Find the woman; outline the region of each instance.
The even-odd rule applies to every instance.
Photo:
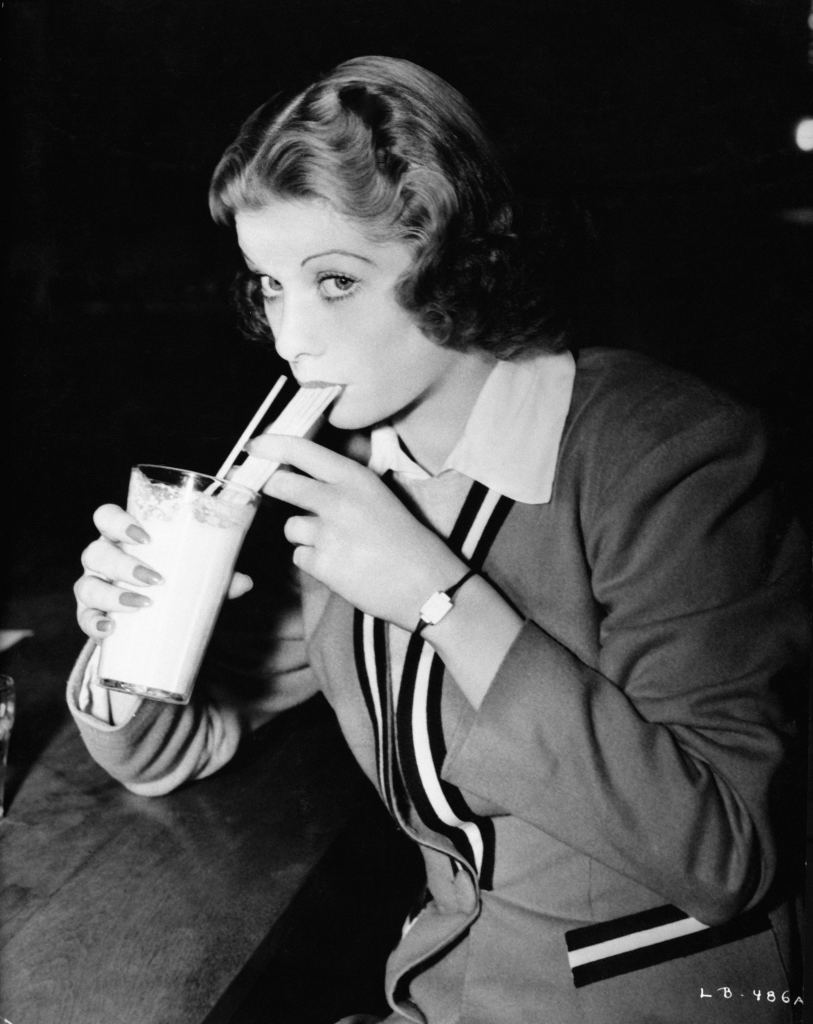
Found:
[[[231,757],[246,729],[320,688],[333,705],[350,747],[400,825],[421,846],[428,892],[387,963],[386,990],[395,1022],[686,1022],[712,1011],[716,1021],[743,1021],[743,1002],[756,988],[777,993],[758,1007],[767,1020],[789,1020],[799,993],[789,975],[796,941],[780,831],[794,739],[788,683],[805,658],[804,542],[772,489],[758,419],[701,383],[630,354],[591,349],[572,356],[550,296],[532,292],[505,179],[468,104],[446,82],[407,62],[374,56],[346,62],[285,105],[263,108],[250,118],[214,173],[210,203],[216,221],[233,225],[247,269],[241,296],[249,323],[267,333],[300,382],[343,385],[328,417],[334,427],[369,437],[367,465],[305,439],[265,436],[250,443],[253,453],[293,467],[272,476],[265,493],[301,509],[284,526],[302,582],[302,662],[274,648],[268,663],[266,692],[248,705],[218,680],[202,681],[189,708],[167,707],[103,691],[94,684],[91,642],[69,682],[69,702],[92,755],[135,792],[153,795],[217,769]],[[101,536],[84,552],[85,573],[76,585],[79,623],[94,642],[111,630],[108,612],[149,602],[150,572],[118,546],[144,532],[122,509],[105,505],[94,517]]]

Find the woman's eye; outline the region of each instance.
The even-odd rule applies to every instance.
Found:
[[[336,274],[323,275],[319,280],[319,288],[323,297],[329,300],[335,300],[348,297],[353,291],[357,283],[356,279],[348,276]]]
[[[259,277],[261,293],[264,299],[269,300],[275,299],[282,291],[282,285],[275,279],[267,275],[262,275]]]

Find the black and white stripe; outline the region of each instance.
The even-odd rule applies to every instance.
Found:
[[[379,789],[389,810],[394,813],[394,799],[386,766],[391,763],[390,732],[387,725],[391,715],[388,709],[391,701],[387,664],[385,624],[382,620],[360,613],[357,609],[354,616],[354,650],[356,666],[365,702],[374,730],[376,761]]]
[[[494,831],[490,819],[473,814],[458,788],[441,779],[440,773],[446,753],[441,717],[444,666],[441,660],[419,634],[413,634],[407,648],[398,695],[397,709],[393,709],[388,674],[384,623],[357,612],[355,625],[356,660],[362,687],[375,732],[379,785],[391,812],[398,815],[392,758],[397,757],[406,797],[427,829],[450,840],[460,857],[477,873],[484,888],[490,888],[494,856]],[[479,570],[513,502],[476,482],[471,487],[449,538],[449,545],[473,568]]]
[[[722,925],[708,926],[671,905],[667,905],[598,924],[571,930],[565,934],[569,961],[574,983],[578,987],[662,963],[743,938],[766,930],[771,926],[765,913],[748,913]]]

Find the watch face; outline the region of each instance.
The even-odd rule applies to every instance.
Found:
[[[433,625],[438,623],[451,609],[453,605],[450,597],[444,592],[436,592],[425,602],[420,611],[420,618],[426,625]]]

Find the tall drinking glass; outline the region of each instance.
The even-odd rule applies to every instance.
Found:
[[[3,815],[5,799],[5,784],[9,745],[15,716],[15,691],[13,679],[7,675],[0,675],[0,819]]]
[[[200,473],[165,466],[138,465],[131,472],[127,508],[149,535],[149,544],[127,543],[122,548],[161,574],[165,581],[150,587],[151,605],[133,612],[112,612],[115,628],[101,643],[100,676],[104,686],[153,699],[181,704],[188,703],[215,622],[228,589],[240,548],[259,504],[259,495],[254,490]]]

